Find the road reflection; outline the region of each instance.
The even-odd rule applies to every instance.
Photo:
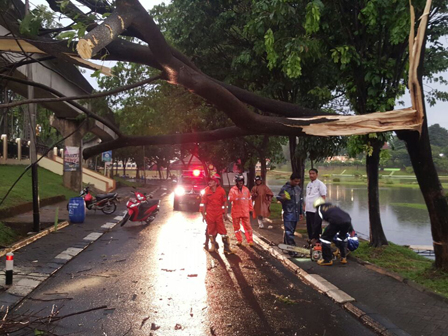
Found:
[[[205,283],[207,268],[207,257],[202,247],[204,236],[205,224],[203,224],[198,213],[176,212],[172,213],[160,229],[156,239],[155,250],[152,254],[154,264],[147,268],[153,270],[153,277],[152,282],[155,295],[152,299],[151,308],[157,312],[157,320],[160,325],[160,333],[166,335],[176,330],[187,329],[190,333],[195,329],[197,334],[202,334],[203,319],[197,317],[204,314],[207,306],[207,293]]]

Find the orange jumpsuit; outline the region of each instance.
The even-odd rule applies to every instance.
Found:
[[[211,188],[207,187],[204,194],[201,199],[200,210],[203,214],[205,206],[206,213],[207,233],[209,235],[215,235],[219,233],[221,235],[226,235],[227,233],[224,223],[223,219],[223,215],[226,211],[225,207],[226,199],[226,195],[225,191],[221,186],[217,186],[214,193]]]
[[[247,187],[243,186],[241,192],[237,186],[233,186],[230,190],[229,195],[229,200],[232,204],[231,212],[233,225],[236,238],[238,242],[242,242],[242,236],[240,226],[240,222],[242,222],[244,229],[247,242],[249,243],[253,242],[252,232],[252,228],[250,222],[250,211],[253,211],[253,209],[251,197],[251,193]]]

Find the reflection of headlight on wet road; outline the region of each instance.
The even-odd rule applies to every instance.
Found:
[[[185,195],[185,190],[184,188],[179,186],[179,188],[178,186],[175,190],[175,194],[178,196],[182,196]]]
[[[200,194],[203,195],[205,194],[205,189],[204,189],[200,191]]]

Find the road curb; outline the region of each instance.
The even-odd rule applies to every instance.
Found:
[[[310,274],[296,264],[294,263],[281,252],[274,247],[275,245],[268,244],[269,240],[262,236],[260,236],[254,232],[253,234],[254,240],[261,248],[268,252],[302,280],[306,284],[312,287],[321,293],[326,295],[336,302],[367,326],[380,335],[386,336],[401,335],[409,335],[397,327],[394,326],[398,333],[391,332],[387,327],[373,318],[365,311],[354,305],[355,299],[322,277],[316,274]]]
[[[58,271],[80,253],[117,225],[123,216],[116,216],[113,220],[107,222],[98,229],[99,232],[93,232],[72,246],[61,252],[57,255],[49,262],[45,264],[40,273],[32,272],[28,274],[22,273],[20,269],[15,271],[15,282],[12,286],[4,287],[5,291],[0,293],[0,313],[10,311],[50,277]],[[53,231],[54,227],[44,231],[9,248],[16,250],[29,244]],[[4,276],[0,274],[0,282],[2,282]],[[69,222],[64,222],[64,227],[68,226]]]
[[[58,223],[56,227],[54,226],[53,226],[42,231],[36,234],[22,240],[15,244],[0,251],[0,257],[4,256],[5,255],[10,252],[13,252],[21,248],[26,246],[35,241],[43,237],[52,232],[54,232],[63,228],[64,228],[69,225],[69,221],[63,221],[65,222]]]

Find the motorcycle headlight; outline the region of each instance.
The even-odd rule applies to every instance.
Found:
[[[205,189],[204,189],[200,191],[200,194],[203,195],[205,194]]]
[[[177,196],[181,196],[185,195],[185,189],[183,187],[179,186],[175,189],[175,193]]]

